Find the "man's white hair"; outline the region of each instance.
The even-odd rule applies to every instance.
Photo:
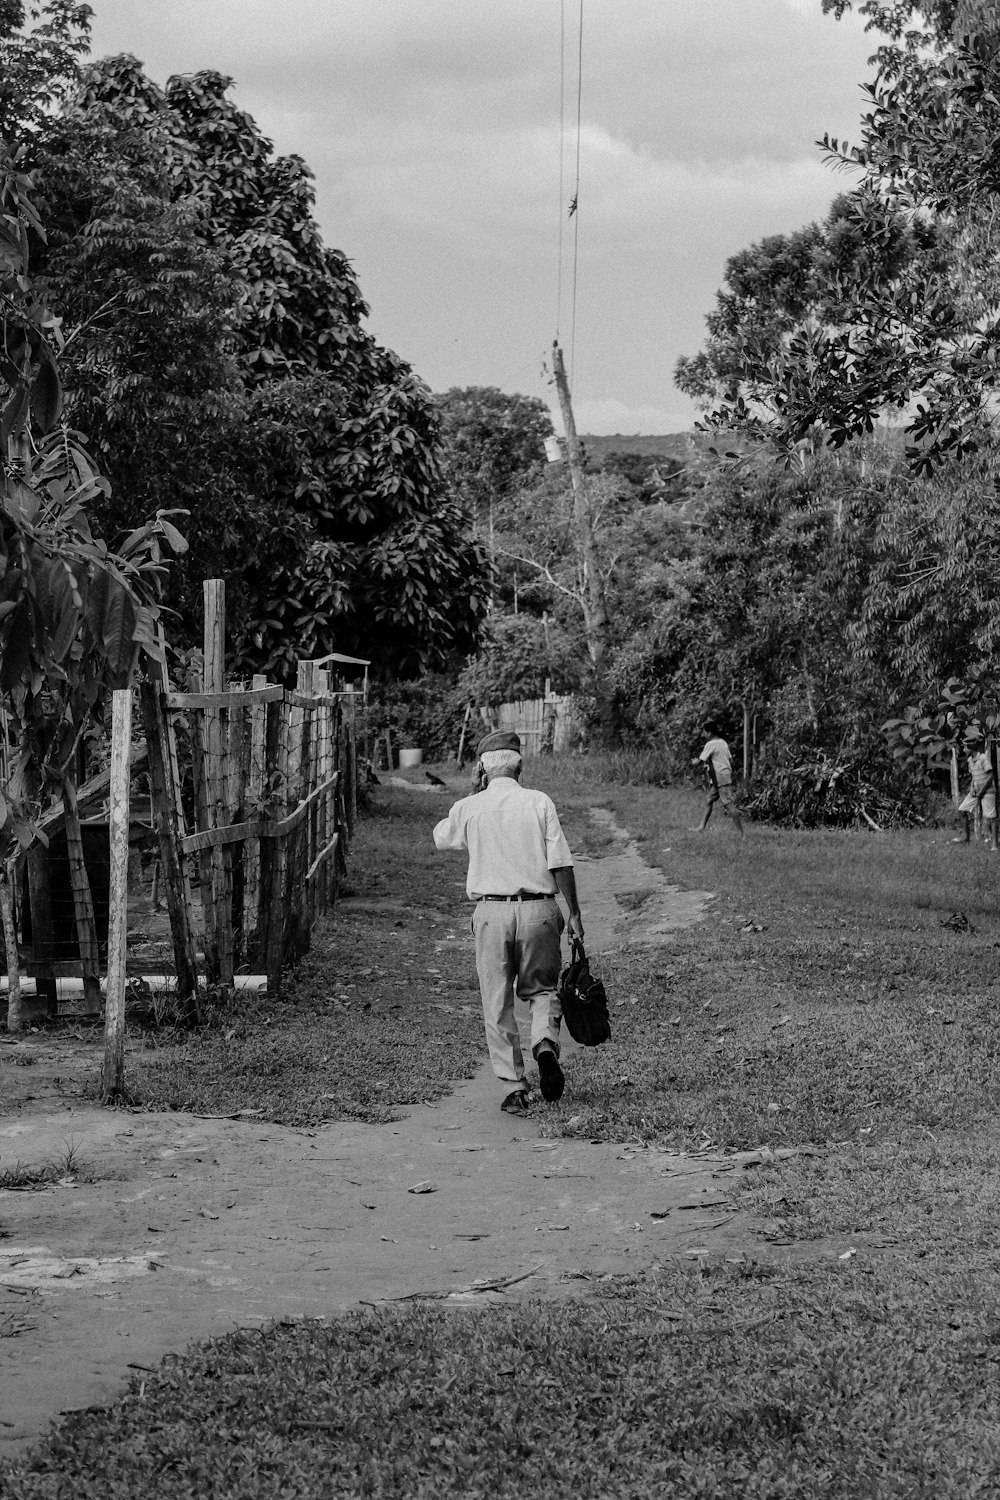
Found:
[[[511,750],[498,750],[484,753],[481,759],[483,770],[487,777],[508,773],[515,773],[521,768],[522,758],[520,754]]]

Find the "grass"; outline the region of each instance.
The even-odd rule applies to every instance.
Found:
[[[335,920],[326,925],[280,997],[239,994],[233,1003],[214,1007],[208,1032],[193,1037],[173,1029],[162,1043],[142,1032],[128,1063],[129,1088],[144,1107],[181,1109],[204,1114],[235,1114],[246,1110],[283,1124],[300,1126],[347,1118],[378,1124],[399,1118],[402,1107],[446,1095],[453,1080],[472,1077],[482,1057],[481,1015],[463,929],[464,912],[456,904],[463,882],[458,862],[435,854],[427,830],[429,801],[396,794],[370,823],[351,861],[351,888],[359,900],[344,899]]]
[[[742,844],[720,817],[694,836],[702,799],[693,791],[588,781],[586,763],[568,758],[530,769],[557,799],[572,846],[599,854],[611,837],[588,819],[590,805],[608,806],[673,884],[716,892],[707,920],[659,945],[600,960],[612,1001],[613,1045],[574,1055],[565,1100],[545,1110],[545,1133],[721,1150],[763,1148],[753,1170],[729,1174],[735,1205],[751,1210],[786,1256],[663,1264],[641,1276],[601,1277],[588,1300],[457,1311],[419,1305],[243,1332],[172,1358],[106,1411],[72,1416],[25,1462],[0,1473],[2,1496],[386,1496],[477,1495],[779,1497],[972,1497],[1000,1491],[1000,1293],[994,1212],[1000,1190],[1000,1045],[997,1040],[1000,859],[949,843],[945,832],[800,834],[750,825]],[[286,999],[236,1023],[231,1016],[198,1042],[135,1057],[134,1072],[148,1101],[199,1100],[207,1113],[255,1103],[277,1119],[380,1118],[482,1058],[469,948],[462,939],[462,861],[431,852],[428,832],[445,799],[386,793],[351,863],[359,895],[316,949]],[[974,930],[944,925],[960,911]]]
[[[78,1155],[78,1149],[73,1142],[67,1141],[63,1153],[59,1158],[31,1166],[25,1166],[17,1160],[12,1167],[0,1168],[0,1191],[19,1191],[32,1190],[70,1179],[78,1179],[84,1170]]]
[[[107,1411],[77,1414],[23,1466],[4,1475],[3,1494],[11,1500],[214,1496],[218,1500],[289,1496],[468,1497],[573,1496],[585,1500],[655,1496],[781,1500],[785,1497],[935,1496],[935,1500],[993,1494],[1000,1463],[995,1289],[956,1272],[906,1305],[906,1335],[899,1328],[898,1291],[883,1267],[768,1274],[746,1261],[694,1275],[668,1265],[641,1277],[609,1279],[594,1302],[574,1305],[570,1316],[553,1304],[473,1313],[422,1306],[337,1320],[280,1323],[263,1332],[242,1330],[166,1361]]]

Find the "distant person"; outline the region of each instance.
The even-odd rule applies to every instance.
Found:
[[[694,758],[692,764],[705,766],[709,781],[708,797],[702,821],[696,832],[704,832],[716,803],[720,804],[724,813],[731,819],[740,837],[743,838],[743,828],[740,816],[735,804],[732,786],[732,756],[729,744],[722,736],[717,724],[710,722],[704,726],[708,738],[700,755]]]
[[[543,1100],[556,1101],[564,1091],[564,1075],[559,1061],[561,1012],[557,992],[561,963],[561,933],[565,924],[571,936],[582,940],[584,935],[572,859],[554,804],[546,794],[521,786],[521,741],[515,733],[490,732],[479,744],[471,795],[457,802],[433,830],[434,843],[439,850],[466,850],[469,855],[467,893],[475,905],[472,922],[487,1044],[493,1071],[505,1090],[501,1108],[511,1115],[525,1115],[529,1105],[529,1092],[514,1005],[515,993],[530,1006],[531,1052],[539,1069],[539,1087]],[[564,899],[569,912],[567,925],[556,900],[557,891]]]
[[[958,813],[963,823],[963,835],[952,841],[958,843],[969,843],[976,814],[980,812],[992,852],[998,852],[998,822],[996,789],[991,757],[982,737],[969,741],[969,751],[967,759],[971,785],[969,791],[959,806]]]

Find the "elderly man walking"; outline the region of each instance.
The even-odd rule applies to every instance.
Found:
[[[467,891],[475,906],[472,924],[487,1043],[492,1067],[505,1092],[500,1108],[517,1116],[527,1112],[529,1093],[514,1006],[514,995],[529,1003],[531,1052],[539,1068],[539,1085],[543,1100],[556,1101],[564,1091],[564,1076],[559,1059],[560,1010],[557,991],[561,962],[560,936],[565,924],[555,895],[560,894],[567,904],[569,934],[582,940],[584,934],[572,860],[553,802],[542,792],[521,786],[521,742],[515,733],[494,732],[479,743],[473,794],[457,802],[433,830],[435,845],[439,850],[466,850],[469,857]]]

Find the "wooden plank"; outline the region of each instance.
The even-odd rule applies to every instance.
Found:
[[[110,807],[110,894],[109,937],[105,1016],[105,1047],[102,1077],[102,1099],[106,1104],[127,1100],[124,1072],[129,827],[130,751],[132,707],[132,688],[114,690],[112,697],[112,721]]]
[[[340,836],[338,831],[333,837],[316,856],[306,873],[306,881],[312,881],[317,871],[327,860],[331,853],[335,852],[339,844]]]
[[[160,865],[170,921],[178,994],[185,1006],[189,1020],[198,1025],[201,1019],[196,955],[191,909],[189,873],[181,835],[184,830],[178,812],[180,789],[172,780],[175,774],[176,754],[171,723],[161,682],[145,681],[140,686],[140,702],[147,739],[154,820],[159,841]]]
[[[169,709],[194,710],[210,708],[224,708],[249,707],[256,703],[264,703],[280,701],[284,698],[286,690],[279,686],[267,686],[265,678],[259,678],[264,687],[214,692],[169,692],[167,701]]]
[[[171,691],[168,698],[168,705],[171,709],[186,710],[223,709],[231,707],[248,707],[255,701],[269,702],[286,701],[297,707],[310,707],[338,701],[341,693],[309,694],[272,685],[259,689],[221,690],[215,691],[195,690],[184,693]]]
[[[110,785],[110,769],[105,769],[77,788],[77,799],[79,807],[99,798],[106,799]],[[37,827],[48,836],[64,826],[65,810],[63,805],[53,805],[37,820]],[[131,773],[135,775],[146,768],[148,762],[146,746],[138,746],[131,753]]]
[[[286,691],[286,701],[295,707],[308,708],[339,705],[341,693],[317,693],[305,692],[298,690]],[[311,663],[303,663],[299,665],[311,665]]]
[[[286,830],[261,818],[254,818],[185,836],[182,842],[182,848],[185,854],[198,853],[243,842],[249,839],[269,835],[280,835]]]

